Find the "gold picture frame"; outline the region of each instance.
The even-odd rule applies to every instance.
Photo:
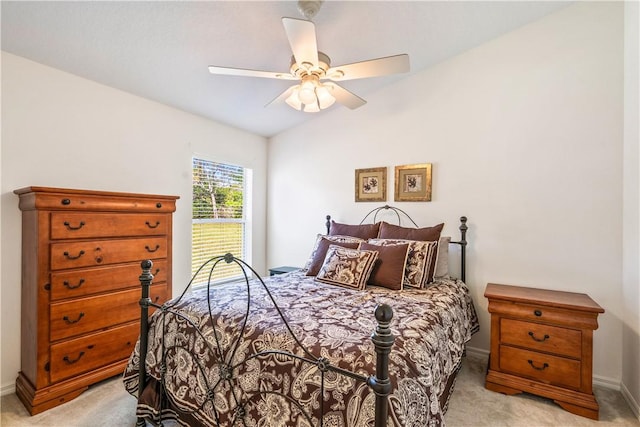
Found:
[[[432,163],[425,163],[423,164],[404,165],[395,167],[395,188],[394,201],[431,201],[432,191]]]
[[[357,169],[355,171],[355,202],[375,202],[386,201],[387,197],[386,192],[387,180],[386,182],[387,168],[385,167],[377,167],[379,168]]]

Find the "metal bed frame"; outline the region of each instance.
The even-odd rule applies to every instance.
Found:
[[[393,312],[389,305],[381,304],[376,307],[374,314],[378,325],[370,336],[376,352],[376,367],[375,374],[366,376],[334,366],[326,358],[314,356],[305,348],[292,331],[271,293],[258,273],[246,263],[230,254],[212,258],[201,266],[180,296],[172,302],[158,305],[149,298],[149,288],[153,279],[152,269],[153,262],[147,259],[141,263],[142,273],[139,277],[142,289],[142,294],[139,304],[141,308],[140,337],[140,358],[138,392],[138,399],[140,399],[147,383],[146,364],[146,355],[148,350],[149,308],[157,308],[164,321],[164,316],[177,316],[193,325],[189,319],[173,308],[184,296],[191,286],[194,280],[205,267],[210,266],[207,294],[212,285],[210,280],[214,269],[221,262],[237,264],[242,269],[247,289],[247,304],[241,332],[231,346],[230,356],[226,362],[221,347],[216,336],[215,345],[207,344],[220,369],[220,381],[215,384],[207,384],[207,400],[212,403],[218,427],[220,423],[214,399],[216,390],[225,381],[232,392],[236,407],[232,425],[246,425],[243,418],[245,408],[253,398],[266,393],[274,393],[282,396],[299,409],[311,426],[313,424],[311,417],[300,404],[284,394],[272,391],[257,391],[243,400],[234,390],[234,371],[238,366],[230,363],[243,335],[249,313],[250,301],[249,285],[250,275],[247,271],[253,274],[267,293],[288,331],[307,357],[303,357],[280,350],[267,350],[249,356],[242,364],[253,358],[271,355],[283,356],[316,366],[321,374],[320,397],[324,396],[324,380],[326,372],[333,372],[365,383],[375,392],[375,427],[386,427],[388,415],[388,397],[393,389],[389,376],[389,357],[394,341],[390,328]],[[452,243],[461,245],[461,281],[465,279],[465,258],[467,218],[463,216],[460,220],[461,240]],[[374,222],[380,210],[392,210],[396,215],[403,214],[417,227],[414,221],[403,210],[386,205],[369,212],[362,222],[375,211]],[[167,351],[162,340],[161,387],[164,393]],[[320,398],[320,408],[319,427],[323,426],[324,410],[323,399]],[[146,426],[146,418],[139,417],[135,426],[141,427]],[[162,407],[158,419],[148,421],[162,425]],[[326,215],[328,235],[332,217]],[[211,306],[209,302],[209,315],[211,319]],[[215,331],[215,323],[212,319],[212,326]],[[196,328],[201,337],[203,332]]]

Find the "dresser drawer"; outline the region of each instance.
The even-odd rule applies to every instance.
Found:
[[[580,361],[562,357],[501,345],[500,350],[499,361],[500,369],[504,371],[543,382],[563,387],[567,387],[577,389],[581,388],[581,365]]]
[[[55,243],[51,244],[51,270],[57,270],[82,267],[96,266],[133,261],[141,261],[145,259],[165,258],[167,254],[167,237],[151,237],[149,238],[142,238],[73,242]]]
[[[140,330],[139,323],[131,323],[131,324],[114,328],[87,336],[51,345],[50,376],[52,382],[63,380],[121,360],[128,359],[136,343]]]
[[[125,291],[115,292],[110,294],[76,299],[66,302],[52,303],[50,307],[50,340],[55,341],[106,328],[110,326],[120,324],[139,319],[140,315],[140,309],[139,302],[141,294],[141,289],[133,289]],[[166,284],[152,285],[150,291],[150,298],[154,303],[163,303],[168,298]]]
[[[580,330],[570,329],[543,324],[521,321],[505,318],[501,318],[500,323],[500,342],[503,344],[508,344],[535,350],[579,359],[581,356],[581,345],[582,335]]]
[[[70,271],[51,272],[51,300],[55,301],[70,298],[74,298],[133,287],[140,288],[139,276],[141,272],[140,262],[136,262],[117,266],[87,268]],[[167,278],[167,260],[154,260],[152,271],[154,276],[153,283],[165,282]]]
[[[171,215],[169,214],[123,214],[115,215],[111,213],[56,212],[52,212],[51,217],[51,239],[69,239],[131,236],[166,235]]]

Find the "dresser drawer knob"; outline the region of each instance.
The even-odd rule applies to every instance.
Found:
[[[79,254],[77,256],[73,256],[69,254],[69,253],[65,251],[63,254],[66,258],[70,260],[74,260],[80,258],[85,253],[84,250],[80,250]]]
[[[81,278],[78,283],[77,285],[71,285],[68,281],[64,281],[63,284],[63,285],[69,289],[76,289],[80,287],[85,281],[85,280]]]
[[[158,221],[156,221],[155,225],[151,225],[149,221],[146,221],[145,224],[149,227],[147,228],[153,229],[157,228],[160,224],[160,222]]]
[[[71,201],[70,199],[66,198],[64,199],[62,199],[61,202],[62,205],[70,205]]]
[[[70,320],[68,316],[64,316],[63,319],[63,320],[69,324],[73,324],[78,322],[84,317],[84,313],[80,311],[79,316],[76,320]]]
[[[548,363],[544,362],[542,367],[535,366],[532,360],[529,359],[528,362],[531,367],[536,370],[541,371],[542,371],[549,367]]]
[[[86,224],[82,221],[81,220],[78,226],[71,226],[69,222],[65,221],[64,224],[67,229],[73,231],[81,229],[81,228]]]
[[[148,252],[152,253],[157,251],[160,247],[160,245],[156,245],[155,249],[151,249],[147,244],[145,247],[145,248]]]
[[[64,356],[63,360],[68,364],[72,364],[78,362],[82,357],[85,353],[84,351],[81,351],[76,359],[71,360],[68,356]]]
[[[549,335],[545,334],[543,338],[536,338],[534,332],[530,331],[529,330],[528,334],[534,341],[539,342],[543,342],[550,338]]]
[[[542,311],[540,310],[534,310],[534,315],[538,317],[542,316]]]
[[[162,209],[162,203],[158,202],[157,204],[156,202],[156,208],[160,209],[161,207]]]

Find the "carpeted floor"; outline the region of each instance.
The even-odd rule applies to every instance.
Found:
[[[464,360],[446,417],[446,423],[449,427],[470,426],[572,427],[593,426],[639,427],[640,423],[631,410],[620,393],[609,389],[596,388],[595,393],[600,406],[600,421],[595,421],[566,412],[549,400],[526,394],[507,396],[484,389],[484,377],[486,369],[486,358],[470,355]],[[92,387],[75,400],[35,416],[30,417],[15,394],[2,397],[0,426],[5,427],[45,426],[56,427],[133,427],[135,423],[135,399],[126,393],[119,378],[114,378]]]

